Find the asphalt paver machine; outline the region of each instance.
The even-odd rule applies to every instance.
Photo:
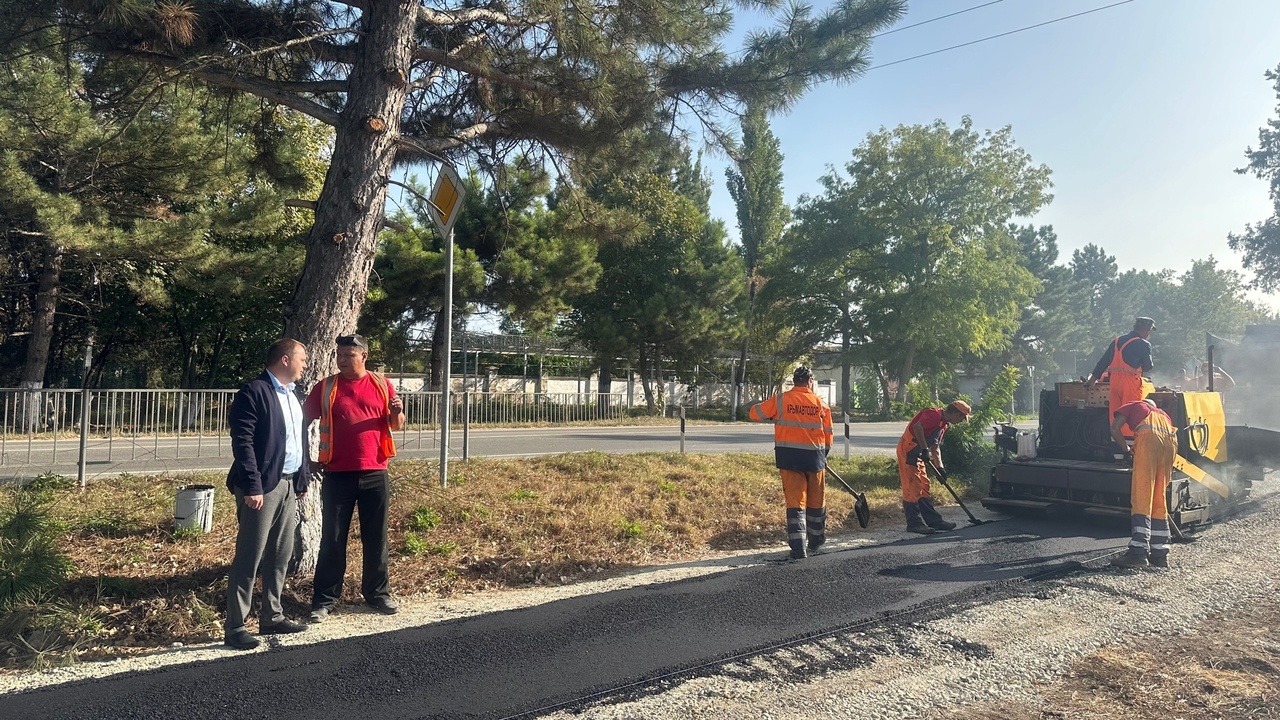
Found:
[[[1131,459],[1119,451],[1109,435],[1108,386],[1103,382],[1090,387],[1072,381],[1041,392],[1039,426],[1033,434],[1005,424],[996,428],[995,440],[1004,457],[992,470],[989,495],[982,502],[988,509],[1130,517]],[[1188,392],[1148,388],[1147,397],[1168,413],[1179,431],[1179,450],[1167,496],[1171,519],[1179,528],[1191,528],[1230,513],[1248,496],[1253,483],[1262,480],[1267,468],[1280,468],[1280,432],[1252,427],[1226,425],[1220,392]]]

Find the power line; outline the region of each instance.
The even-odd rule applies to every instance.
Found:
[[[959,15],[1002,2],[1004,0],[994,0],[982,4],[923,21],[886,31],[872,36],[872,38],[877,38],[916,27]]]
[[[887,67],[973,45],[1026,31],[1105,10],[1133,2],[1136,0],[1123,0],[1108,5],[1066,16],[1005,32],[960,44],[886,63],[870,67],[868,71]]]

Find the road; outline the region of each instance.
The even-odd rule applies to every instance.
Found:
[[[554,709],[644,694],[654,679],[738,671],[751,656],[810,642],[855,664],[865,649],[858,646],[858,632],[876,624],[910,623],[1001,591],[1015,590],[1027,579],[1070,572],[1120,550],[1124,537],[1039,521],[1010,519],[939,535],[827,552],[802,562],[771,561],[677,581],[573,598],[386,633],[240,655],[229,652],[224,659],[62,685],[0,697],[0,717],[13,718],[346,718],[356,717],[445,719],[534,717]]]
[[[502,429],[473,429],[468,433],[470,457],[521,457],[591,450],[610,453],[673,452],[680,450],[679,426],[662,426],[590,427],[581,426]],[[86,447],[87,474],[91,476],[123,473],[153,473],[227,469],[231,455],[227,437],[203,437],[91,440]],[[47,472],[76,476],[78,449],[75,439],[33,440],[7,438],[0,441],[0,478],[29,477]],[[695,453],[752,452],[768,453],[772,450],[772,426],[748,422],[686,426],[685,451]],[[899,422],[850,424],[850,451],[854,454],[891,454],[904,425]],[[439,457],[439,437],[433,430],[412,430],[395,434],[400,457]],[[454,428],[450,437],[451,458],[462,458],[463,436],[460,428]],[[835,452],[844,452],[843,429],[838,425]]]

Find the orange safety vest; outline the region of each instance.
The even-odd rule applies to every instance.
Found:
[[[332,405],[336,396],[338,375],[332,375],[322,380],[321,397],[321,411],[319,419],[319,444],[318,461],[323,464],[331,461],[333,454],[332,421]],[[382,399],[387,414],[390,415],[390,399],[385,376],[379,373],[368,371]],[[396,455],[395,445],[390,429],[390,422],[384,427],[381,442],[381,449],[386,458],[390,458]]]
[[[1119,335],[1113,343],[1113,356],[1108,367],[1109,377],[1109,405],[1110,417],[1114,418],[1116,410],[1126,403],[1142,399],[1143,394],[1142,383],[1142,369],[1132,367],[1124,361],[1122,354],[1127,345],[1141,338],[1135,337],[1131,338],[1121,346]]]

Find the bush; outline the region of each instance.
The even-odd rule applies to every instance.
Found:
[[[71,561],[58,545],[58,537],[65,527],[51,515],[52,494],[46,491],[21,487],[9,491],[0,512],[0,613],[24,602],[40,602],[54,593],[67,579],[73,568]]]
[[[952,427],[944,437],[942,451],[944,463],[949,470],[974,482],[984,482],[999,458],[999,453],[988,436],[991,427],[1006,418],[1009,405],[1018,384],[1020,372],[1015,366],[1005,366],[984,391],[981,402],[975,405],[969,419],[964,424]]]

